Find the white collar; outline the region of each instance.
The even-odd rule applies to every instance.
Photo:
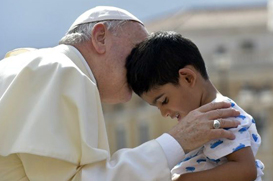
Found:
[[[80,69],[84,68],[88,73],[87,77],[88,76],[95,84],[97,84],[96,80],[88,64],[82,55],[74,46],[69,45],[65,45],[61,44],[63,45],[58,45],[56,48],[58,49],[71,59]],[[82,64],[83,65],[79,65],[79,62],[74,62],[78,60],[80,60]]]

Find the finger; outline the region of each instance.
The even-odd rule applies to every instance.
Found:
[[[232,108],[226,108],[224,109],[219,109],[210,111],[206,113],[205,113],[208,119],[212,120],[224,118],[231,117],[235,117],[240,115],[240,112]]]
[[[238,127],[239,124],[240,126],[240,121],[233,119],[218,119],[220,122],[220,128],[234,128]]]
[[[212,129],[210,135],[210,139],[215,139],[226,138],[232,140],[236,139],[235,138],[235,135],[230,131],[222,129]]]
[[[199,111],[202,112],[206,112],[218,109],[224,108],[228,108],[232,105],[231,104],[230,102],[211,102],[209,103],[204,105],[199,108]]]

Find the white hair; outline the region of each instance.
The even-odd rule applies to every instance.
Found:
[[[102,23],[108,28],[106,29],[110,31],[115,35],[117,35],[119,28],[120,28],[129,20],[114,20],[110,21],[94,22],[82,24],[78,25],[66,33],[66,34],[59,42],[59,44],[73,45],[87,41],[91,39],[91,34],[94,27],[97,23]]]

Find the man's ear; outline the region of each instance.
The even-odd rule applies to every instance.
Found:
[[[197,74],[195,69],[191,66],[187,66],[181,69],[179,69],[179,83],[182,84],[187,85],[191,87],[194,87],[196,83],[197,79]]]
[[[105,25],[101,23],[96,24],[93,28],[92,33],[92,42],[95,49],[99,54],[101,54],[105,53],[106,49],[105,39],[106,37],[106,30],[107,30]]]

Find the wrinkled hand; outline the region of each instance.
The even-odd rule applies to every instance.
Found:
[[[223,129],[213,129],[213,120],[217,119],[221,119],[221,128],[225,128],[236,127],[240,124],[239,121],[234,120],[230,119],[224,119],[226,118],[239,116],[240,112],[230,108],[230,103],[226,102],[212,102],[214,103],[209,103],[197,109],[192,111],[186,116],[175,126],[168,133],[175,138],[179,143],[182,147],[185,153],[187,153],[203,145],[207,142],[214,139],[220,138],[235,139],[235,135],[231,132],[227,130]]]

